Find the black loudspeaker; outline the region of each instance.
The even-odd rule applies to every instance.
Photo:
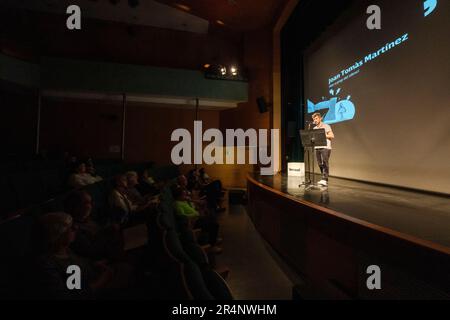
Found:
[[[257,98],[257,103],[259,110],[260,113],[264,113],[268,111],[268,106],[264,98],[265,97],[261,97]]]

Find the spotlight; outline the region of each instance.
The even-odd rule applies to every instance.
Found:
[[[135,8],[135,7],[139,6],[139,0],[128,0],[128,3],[131,8]]]
[[[231,65],[227,68],[225,65],[204,63],[202,69],[206,79],[220,80],[241,81],[249,81],[245,74],[245,70],[241,70],[235,65]]]

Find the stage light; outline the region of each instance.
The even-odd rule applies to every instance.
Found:
[[[238,81],[249,81],[245,74],[245,71],[239,70],[237,66],[233,65],[226,67],[225,65],[217,64],[212,64],[206,63],[202,65],[202,69],[207,79],[223,80]]]

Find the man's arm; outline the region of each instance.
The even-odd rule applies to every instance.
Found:
[[[327,139],[333,140],[335,137],[333,132],[331,128],[328,129],[330,130],[326,132],[326,135]]]

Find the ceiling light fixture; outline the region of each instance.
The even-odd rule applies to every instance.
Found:
[[[202,70],[204,73],[206,79],[217,80],[241,81],[248,81],[248,78],[244,71],[240,70],[236,65],[231,65],[228,67],[224,66],[226,65],[204,63]]]

